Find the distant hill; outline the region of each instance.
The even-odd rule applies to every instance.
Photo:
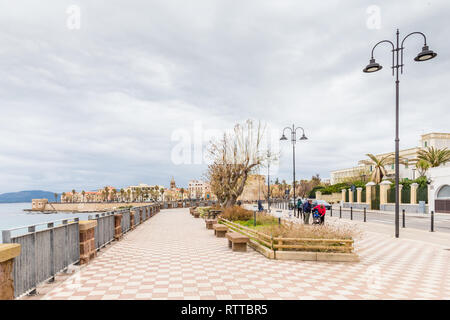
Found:
[[[54,194],[54,192],[45,191],[39,190],[32,190],[28,191],[24,191],[7,193],[0,194],[0,203],[10,203],[27,202],[31,202],[33,198],[34,199],[46,198],[50,201],[55,201]],[[58,195],[58,200],[60,199],[60,195]]]

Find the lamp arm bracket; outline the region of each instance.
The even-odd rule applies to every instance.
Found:
[[[286,126],[283,130],[283,135],[286,129],[287,129],[291,130],[292,133],[292,129],[293,128],[287,127]]]
[[[396,51],[395,46],[393,42],[389,40],[383,40],[374,45],[374,46],[371,53],[371,59],[374,59],[374,56],[373,56],[375,48],[382,43],[390,43],[392,47],[392,74],[394,77],[394,52]]]
[[[404,47],[403,45],[405,40],[412,35],[416,35],[417,34],[423,36],[424,40],[424,46],[428,45],[427,44],[427,42],[425,34],[421,32],[412,32],[404,37],[401,43],[401,47],[399,48],[401,51],[401,73],[403,73],[403,51]]]
[[[304,135],[304,129],[301,127],[297,127],[296,129],[295,127],[295,131],[297,131],[297,129],[301,129]]]

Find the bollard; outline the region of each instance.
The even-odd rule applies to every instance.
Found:
[[[434,232],[434,211],[431,211],[431,230],[429,231]]]
[[[330,214],[331,218],[332,216],[333,210],[332,212],[333,209],[331,205],[330,210]]]
[[[342,208],[340,205],[339,210],[339,218],[342,218]]]
[[[256,211],[254,211],[254,225],[256,228]]]
[[[281,217],[279,217],[278,220],[279,225],[281,225]]]
[[[403,209],[402,212],[402,228],[405,228],[405,209]]]
[[[364,222],[366,222],[366,209],[364,206]]]
[[[350,213],[350,217],[352,221],[353,219],[353,211],[351,206],[350,210],[351,208]]]

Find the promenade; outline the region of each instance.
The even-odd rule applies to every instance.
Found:
[[[337,263],[270,260],[249,248],[248,252],[233,252],[228,248],[226,238],[215,238],[212,230],[206,230],[203,219],[194,219],[185,208],[164,210],[138,227],[134,232],[127,233],[122,240],[109,247],[98,257],[62,282],[53,286],[51,290],[39,298],[46,299],[450,299],[450,252],[443,246],[407,239],[396,239],[386,234],[366,230],[362,231],[361,239],[356,241],[356,249],[362,261],[357,263]]]

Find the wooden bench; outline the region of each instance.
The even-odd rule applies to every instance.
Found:
[[[217,224],[217,220],[215,219],[205,219],[206,230],[207,229],[213,229],[213,225],[216,224]]]
[[[228,227],[222,224],[215,224],[213,225],[214,233],[216,236],[217,237],[225,237],[226,232],[227,234]]]
[[[200,211],[199,213],[196,209],[193,214],[194,218],[199,218],[200,216]]]
[[[249,237],[248,237],[237,232],[230,232],[225,235],[228,239],[228,245],[230,249],[231,247],[233,251],[237,251],[244,252],[247,250],[247,244],[249,241]]]

